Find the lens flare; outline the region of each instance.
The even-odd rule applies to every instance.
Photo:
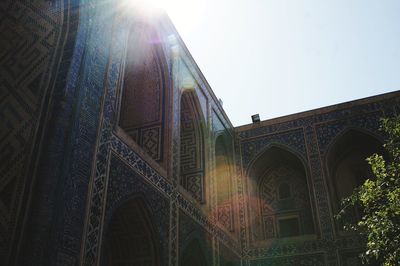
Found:
[[[203,16],[204,18],[204,11],[208,0],[123,0],[121,4],[123,8],[128,10],[132,10],[134,14],[151,15],[155,13],[166,12],[180,32],[187,32],[193,29],[200,21]]]

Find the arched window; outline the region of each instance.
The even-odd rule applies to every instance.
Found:
[[[202,122],[203,123],[202,115],[199,108],[199,104],[197,98],[193,92],[183,92],[181,99],[181,113],[180,120],[181,124],[180,129],[180,185],[186,190],[198,201],[202,203],[204,202],[204,175],[205,171],[204,156],[204,138]]]
[[[226,141],[229,137],[224,137],[224,134],[217,137],[215,144],[216,169],[215,170],[217,201],[217,212],[218,220],[227,230],[233,231],[234,227],[233,220],[233,214],[232,189],[230,170],[229,163],[231,159],[230,159],[227,147]]]
[[[159,242],[151,221],[149,214],[149,210],[141,199],[134,199],[128,201],[117,209],[113,215],[107,230],[103,247],[103,265],[144,265],[155,266],[160,265],[159,254]]]
[[[302,162],[297,156],[283,149],[276,147],[271,147],[261,154],[258,158],[252,165],[249,171],[249,175],[253,183],[258,185],[255,187],[251,187],[252,193],[251,197],[257,198],[259,206],[257,210],[253,208],[252,215],[255,221],[253,225],[253,234],[254,240],[260,240],[281,237],[291,237],[301,235],[314,233],[314,223],[310,201],[310,195],[307,183],[306,171]]]
[[[156,33],[149,26],[141,25],[133,26],[129,36],[127,57],[125,69],[119,121],[119,126],[140,146],[154,159],[158,161],[163,161],[163,154],[164,136],[166,133],[164,123],[167,110],[165,104],[167,97],[167,87],[168,73],[166,66],[162,49]]]
[[[371,169],[366,160],[367,157],[375,153],[383,155],[385,154],[382,144],[380,141],[370,135],[357,130],[349,130],[335,141],[328,153],[328,172],[330,177],[331,191],[334,213],[338,213],[340,209],[341,200],[346,197],[350,196],[355,188],[363,184],[366,179],[373,177]],[[361,214],[360,209],[355,208],[354,211],[345,218],[349,221],[359,220]]]

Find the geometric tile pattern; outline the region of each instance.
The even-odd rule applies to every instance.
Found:
[[[328,197],[326,179],[330,177],[325,168],[326,153],[334,139],[348,129],[356,128],[371,133],[379,138],[383,137],[379,131],[379,119],[387,114],[395,114],[399,101],[386,97],[380,101],[339,108],[319,114],[315,113],[306,114],[291,120],[280,121],[238,132],[244,170],[250,162],[271,145],[277,144],[297,152],[306,163],[310,176],[308,181],[311,185],[313,193],[310,193],[310,200],[316,204],[317,220],[320,233],[320,239],[313,241],[305,241],[300,245],[294,244],[276,243],[267,248],[255,247],[245,248],[244,253],[250,258],[255,258],[281,256],[287,256],[291,254],[299,254],[321,252],[326,252],[325,265],[335,265],[339,259],[336,255],[339,249],[358,250],[363,241],[356,236],[348,236],[334,239],[333,216]],[[248,234],[241,234],[241,238],[248,242]],[[243,231],[249,230],[244,227]]]
[[[232,176],[230,163],[231,159],[230,153],[227,152],[225,141],[225,137],[221,135],[217,137],[215,144],[215,183],[217,207],[217,219],[221,224],[224,227],[230,231],[234,231],[234,224],[233,203],[231,179]]]
[[[106,183],[111,181],[109,176],[110,162],[110,156],[111,152],[116,154],[135,172],[145,180],[148,186],[153,187],[164,195],[173,200],[173,204],[175,204],[208,232],[213,235],[226,245],[239,252],[239,248],[235,242],[227,235],[221,231],[199,210],[187,199],[182,195],[178,191],[166,178],[162,176],[155,170],[138,154],[121,141],[118,137],[114,135],[112,123],[115,116],[114,111],[118,109],[114,107],[116,95],[120,67],[121,53],[124,49],[117,45],[124,43],[121,38],[118,42],[114,42],[107,82],[108,83],[103,112],[102,123],[100,126],[100,135],[96,152],[95,166],[90,189],[88,217],[84,234],[83,263],[89,265],[95,264],[100,254],[99,248],[103,223],[101,220],[102,213],[107,212],[104,203],[107,194]],[[124,36],[125,27],[123,22],[115,35],[118,36]],[[176,244],[170,242],[171,252],[170,256],[178,256],[174,252]],[[170,241],[177,242],[177,238],[171,237]],[[170,263],[178,260],[171,258]],[[123,185],[127,182],[117,182]],[[154,203],[158,200],[150,200]]]
[[[220,204],[216,207],[218,208],[217,213],[218,222],[220,222],[222,226],[229,230],[229,231],[233,231],[234,230],[233,221],[233,213],[232,204],[230,203],[226,204]]]
[[[54,58],[57,45],[57,39],[60,34],[62,13],[55,7],[50,11],[49,3],[42,1],[27,2],[23,1],[1,1],[0,6],[0,120],[0,232],[0,261],[7,263],[8,250],[11,245],[18,215],[21,215],[21,204],[25,207],[26,202],[22,202],[24,184],[28,185],[34,173],[28,173],[27,169],[35,163],[36,155],[30,155],[37,139],[36,135],[44,97],[47,92],[47,85],[51,63]]]
[[[162,127],[158,126],[154,126],[156,127],[145,128],[141,130],[141,145],[146,152],[154,159],[157,160],[161,159],[161,149],[163,141],[162,134]]]
[[[180,177],[181,175],[180,185],[188,191],[194,198],[200,202],[204,201],[204,193],[203,189],[204,183],[204,158],[203,135],[201,125],[201,121],[195,102],[194,97],[187,93],[182,94],[181,107],[181,112],[180,124],[181,128],[180,133]]]
[[[228,197],[235,195],[235,200],[227,202],[214,196],[214,204],[218,205],[216,218],[209,216],[178,190],[179,183],[190,192],[197,201],[204,202],[205,188],[206,158],[209,141],[207,127],[210,117],[200,118],[217,108],[216,99],[194,64],[189,67],[200,87],[204,88],[200,101],[201,107],[190,98],[190,103],[182,101],[182,113],[177,112],[178,119],[171,125],[166,117],[164,86],[169,72],[163,73],[159,53],[152,51],[152,56],[144,60],[146,67],[139,75],[134,73],[133,87],[139,85],[146,89],[138,92],[149,106],[144,106],[142,100],[129,107],[150,110],[133,119],[135,132],[133,138],[156,160],[162,159],[163,150],[164,128],[182,126],[174,130],[180,133],[172,141],[173,171],[182,174],[171,179],[161,174],[119,138],[115,132],[122,71],[129,31],[132,21],[119,17],[113,27],[88,18],[88,24],[79,24],[92,27],[90,36],[99,42],[98,34],[104,25],[112,33],[111,56],[93,53],[101,49],[104,44],[77,42],[86,47],[85,62],[92,64],[88,70],[84,66],[81,74],[83,101],[77,110],[72,152],[74,161],[70,166],[72,179],[59,181],[66,186],[59,197],[67,202],[52,207],[66,215],[84,209],[87,203],[87,217],[83,233],[73,225],[81,224],[82,217],[59,217],[55,227],[57,243],[72,254],[58,253],[52,257],[57,265],[75,264],[95,265],[99,263],[102,240],[114,211],[128,198],[137,197],[144,201],[151,226],[142,220],[138,221],[146,231],[154,230],[161,239],[161,263],[179,264],[179,252],[192,242],[194,234],[203,239],[203,244],[194,244],[196,250],[204,249],[204,242],[213,248],[223,247],[239,256],[249,265],[337,265],[339,259],[348,264],[356,263],[351,252],[360,247],[361,240],[354,236],[335,237],[326,181],[329,177],[324,165],[326,153],[335,137],[352,126],[377,134],[378,117],[400,110],[399,104],[389,100],[320,114],[313,114],[239,132],[235,147],[234,167]],[[2,262],[6,252],[4,244],[12,240],[13,227],[20,203],[27,170],[31,163],[28,158],[35,158],[30,153],[36,140],[37,124],[41,114],[43,95],[47,93],[50,64],[58,37],[61,12],[56,1],[40,1],[26,2],[0,3],[1,24],[0,53],[1,73],[7,72],[7,76],[0,76],[0,145],[0,244],[0,258]],[[300,206],[309,200],[315,203],[317,238],[298,242],[274,242],[268,247],[250,247],[248,212],[246,204],[246,177],[242,174],[258,155],[273,145],[282,146],[296,153],[305,164],[309,194],[306,200],[299,195]],[[240,239],[220,228],[216,221],[229,229],[234,228],[233,217],[237,217]],[[83,242],[81,258],[75,257],[76,243],[82,236]],[[272,216],[264,215],[262,222],[270,229],[274,221]],[[120,218],[119,223],[128,220],[134,222],[138,212]],[[274,193],[262,193],[262,197],[274,205]],[[87,185],[88,198],[74,197]],[[174,61],[174,67],[180,68],[171,51],[167,51],[170,61]],[[36,251],[55,253],[57,249],[47,251],[39,244]],[[277,236],[275,228],[265,232],[269,236]],[[265,192],[276,184],[264,183]],[[140,254],[146,256],[152,252],[148,247]],[[337,254],[344,250],[350,254],[337,258]],[[105,80],[102,67],[108,65]],[[230,128],[229,122],[224,121],[222,127]],[[44,243],[45,239],[37,239],[34,243]],[[90,1],[88,9],[93,7],[95,1]],[[88,75],[86,70],[100,73]],[[221,110],[217,110],[220,117],[225,117]],[[163,43],[158,39],[151,39],[156,43]],[[141,231],[132,233],[142,237]],[[180,88],[172,93],[178,96]],[[127,97],[135,103],[136,97]],[[209,254],[218,254],[218,249]],[[150,79],[140,80],[147,75]],[[173,105],[180,106],[178,100]],[[93,131],[99,132],[96,138]],[[211,186],[219,186],[211,182]]]
[[[270,238],[274,238],[276,236],[275,233],[275,226],[274,217],[272,216],[263,216],[263,224],[264,234],[266,239]]]
[[[129,46],[126,61],[125,73],[121,103],[120,126],[154,159],[158,161],[162,160],[163,129],[163,125],[165,88],[165,74],[163,68],[162,61],[163,55],[162,50],[158,43],[153,40],[157,37],[150,36],[151,29],[148,27],[132,27],[129,37]]]
[[[263,176],[259,186],[260,200],[261,213],[260,214],[269,224],[269,226],[276,226],[266,217],[271,217],[271,215],[275,217],[289,213],[298,215],[301,219],[300,224],[301,222],[303,230],[302,234],[312,233],[313,223],[312,215],[310,211],[311,209],[307,185],[305,181],[305,177],[301,177],[302,173],[297,172],[290,167],[285,165],[276,167],[270,170]],[[291,193],[290,198],[280,199],[278,192],[278,187],[284,182],[291,187]],[[265,229],[268,231],[278,231],[275,229]],[[270,233],[265,232],[266,235],[270,235]],[[310,228],[307,231],[306,228]]]
[[[118,209],[123,204],[132,200],[142,202],[148,209],[146,213],[148,218],[147,223],[151,224],[153,232],[151,237],[157,239],[156,246],[160,246],[158,254],[162,265],[166,265],[165,263],[168,259],[169,220],[170,204],[168,197],[152,186],[148,183],[133,169],[129,167],[129,164],[123,162],[120,158],[115,155],[112,155],[110,166],[110,170],[107,194],[107,204],[104,222],[106,227],[114,217],[114,210]],[[106,229],[102,232],[107,233]]]

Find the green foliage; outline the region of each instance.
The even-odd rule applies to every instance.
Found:
[[[400,265],[400,117],[382,119],[381,129],[388,135],[387,142],[384,146],[387,152],[388,160],[386,161],[382,155],[375,154],[366,159],[371,167],[375,178],[371,180],[366,180],[364,184],[355,190],[352,195],[342,201],[343,208],[338,215],[339,219],[344,217],[346,213],[351,211],[357,207],[361,208],[363,212],[361,220],[352,224],[346,224],[344,229],[356,231],[366,237],[367,244],[365,252],[362,255],[363,262],[367,264],[372,262],[387,266]]]

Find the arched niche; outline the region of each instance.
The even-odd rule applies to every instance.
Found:
[[[287,237],[294,237],[302,235],[314,234],[315,230],[311,204],[310,199],[310,193],[307,181],[307,172],[303,163],[297,155],[283,148],[276,146],[271,146],[262,153],[251,165],[248,171],[248,175],[251,181],[250,192],[250,209],[253,222],[252,227],[253,240],[256,241]]]
[[[141,265],[156,266],[160,265],[160,258],[159,241],[158,236],[152,222],[149,209],[145,203],[141,198],[134,198],[126,202],[114,211],[107,229],[103,246],[102,259],[102,265]]]
[[[208,264],[203,250],[198,240],[192,240],[186,247],[182,252],[180,265],[185,266],[207,266]]]
[[[167,66],[160,39],[156,32],[151,26],[144,24],[133,25],[129,34],[127,53],[122,89],[119,121],[119,125],[137,144],[143,148],[145,152],[155,160],[161,162],[164,160],[165,147],[164,149],[167,132],[165,123],[167,115],[168,91],[169,82]]]
[[[180,185],[192,195],[198,202],[203,203],[205,198],[204,183],[205,168],[204,135],[204,122],[197,97],[192,91],[184,91],[181,97],[180,124]]]
[[[351,195],[354,189],[358,187],[364,183],[366,179],[374,177],[373,176],[371,169],[366,160],[366,158],[375,153],[386,155],[382,144],[377,138],[372,135],[356,129],[350,129],[336,138],[329,149],[327,157],[327,168],[328,170],[330,190],[332,205],[334,213],[338,213],[340,209],[340,205],[342,199]],[[359,209],[355,208],[345,219],[349,221],[359,220],[361,214]]]
[[[232,187],[231,172],[231,168],[230,163],[232,159],[230,155],[229,142],[230,138],[222,134],[216,138],[215,145],[215,179],[216,187],[217,209],[217,214],[218,222],[228,230],[233,231],[234,227],[233,214]]]

